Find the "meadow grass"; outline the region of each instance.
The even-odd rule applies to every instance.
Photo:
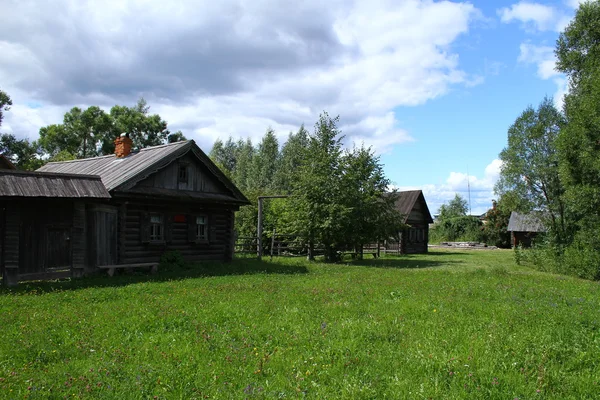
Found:
[[[328,399],[588,399],[600,398],[600,289],[598,283],[538,272],[514,264],[512,251],[435,251],[425,255],[401,256],[331,265],[307,262],[302,259],[237,260],[230,264],[204,264],[193,269],[164,271],[155,276],[136,275],[29,284],[0,291],[0,398],[77,398],[160,399],[301,398]]]

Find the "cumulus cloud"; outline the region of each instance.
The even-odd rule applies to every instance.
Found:
[[[388,146],[410,140],[409,134],[400,128],[394,113],[395,107],[419,105],[445,94],[454,86],[478,84],[480,80],[461,69],[458,56],[452,49],[453,44],[479,15],[471,3],[424,0],[357,2],[336,0],[325,2],[315,0],[273,3],[262,0],[250,2],[238,0],[165,2],[161,1],[59,1],[47,4],[29,0],[9,0],[0,17],[0,82],[16,103],[12,112],[7,114],[5,125],[19,136],[31,136],[40,126],[60,122],[62,114],[74,105],[99,105],[107,108],[115,104],[134,104],[138,96],[145,96],[152,108],[167,120],[173,130],[182,129],[187,136],[205,144],[226,136],[259,138],[270,125],[283,137],[302,123],[312,124],[323,109],[342,116],[342,128],[350,141],[372,144],[381,152]],[[16,120],[25,115],[29,121],[24,124]],[[27,107],[31,100],[42,107]]]
[[[542,31],[554,29],[558,17],[554,8],[546,5],[524,1],[522,1],[511,6],[500,9],[498,13],[503,23],[509,23],[515,21],[519,21],[526,24],[531,24],[537,29]]]
[[[398,187],[399,190],[407,190],[422,189],[431,213],[437,213],[441,205],[452,200],[457,193],[468,200],[470,192],[471,206],[471,213],[474,215],[479,215],[491,208],[491,202],[494,198],[494,186],[498,180],[502,163],[500,159],[496,159],[487,165],[483,172],[483,176],[479,177],[461,172],[451,172],[445,182],[441,184],[427,184],[421,187]]]
[[[537,74],[542,79],[548,79],[559,74],[556,70],[556,60],[553,47],[545,46],[539,46],[528,43],[522,43],[520,46],[520,53],[518,58],[518,62],[529,64],[535,64],[537,67]]]
[[[537,66],[537,74],[539,78],[546,80],[551,79],[556,85],[556,91],[554,95],[554,102],[558,109],[562,109],[564,96],[568,93],[568,85],[567,81],[561,73],[556,70],[556,60],[553,47],[545,46],[539,46],[528,43],[522,43],[520,46],[519,62],[527,64],[533,64]]]

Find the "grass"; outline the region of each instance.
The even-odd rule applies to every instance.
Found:
[[[205,264],[201,270],[167,271],[155,276],[138,275],[33,284],[0,290],[0,398],[115,398],[124,399],[261,398],[372,399],[376,398],[445,399],[588,399],[600,397],[600,287],[597,283],[537,272],[514,265],[511,251],[452,251],[332,264],[307,263],[302,259],[238,260],[229,265]]]

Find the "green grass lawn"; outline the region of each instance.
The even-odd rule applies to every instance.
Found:
[[[161,272],[156,276],[137,275],[40,284],[21,284],[17,289],[0,289],[0,398],[149,398],[186,399],[199,398],[428,399],[569,399],[600,398],[600,285],[594,282],[536,272],[514,264],[512,251],[437,251],[424,255],[394,257],[333,265],[311,264],[299,259],[276,259],[270,261],[238,260],[229,265],[206,265],[203,271],[215,270],[214,276],[200,276],[202,271]]]

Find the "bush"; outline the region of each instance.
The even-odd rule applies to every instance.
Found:
[[[188,269],[188,263],[184,259],[182,255],[179,251],[175,250],[173,251],[167,251],[162,254],[160,260],[159,266],[161,271],[165,270]]]
[[[477,217],[467,216],[463,216],[459,217],[449,218],[436,223],[430,231],[430,242],[437,243],[444,241],[465,241],[480,242],[483,238],[483,233],[481,227],[481,222]]]

